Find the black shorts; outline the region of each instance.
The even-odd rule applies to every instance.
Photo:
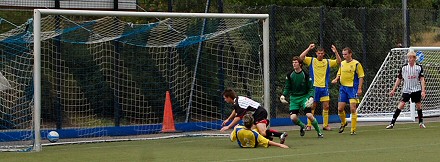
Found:
[[[404,93],[403,92],[401,101],[406,102],[407,102],[411,99],[412,102],[417,103],[421,102],[421,91],[417,91],[417,92],[408,93]]]
[[[296,110],[290,110],[289,113],[290,115],[294,114],[298,115],[299,111],[299,109],[294,109]],[[305,109],[304,107],[304,113],[307,114],[308,113],[312,113],[311,108],[306,107]]]
[[[256,124],[261,121],[267,119],[268,114],[266,110],[265,108],[264,110],[264,108],[260,106],[254,113],[253,115],[255,123]]]

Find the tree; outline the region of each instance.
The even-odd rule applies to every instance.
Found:
[[[224,3],[230,5],[260,6],[273,5],[286,6],[309,7],[327,6],[328,7],[375,7],[398,8],[402,7],[402,1],[390,0],[224,0]],[[437,0],[415,0],[413,1],[408,1],[408,6],[411,8],[422,8],[426,9],[438,7],[440,2]]]

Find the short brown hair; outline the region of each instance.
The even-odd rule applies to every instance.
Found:
[[[303,59],[302,61],[299,56],[294,56],[292,59],[292,61],[298,61],[298,62],[302,68],[303,63]]]
[[[352,52],[351,48],[347,47],[346,47],[341,51],[346,51],[351,54],[352,54]]]
[[[246,113],[243,117],[243,121],[244,125],[246,128],[251,129],[254,123],[254,119],[252,115],[252,113]]]
[[[233,98],[233,99],[237,97],[236,93],[233,89],[227,88],[229,89],[225,89],[223,93],[221,94],[226,97]]]
[[[318,46],[316,49],[316,51],[324,51],[325,53],[325,49],[322,47]]]

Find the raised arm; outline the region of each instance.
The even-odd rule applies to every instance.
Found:
[[[342,60],[339,54],[335,45],[331,45],[333,46],[331,48],[334,53],[336,57],[337,64],[339,64],[343,61]]]
[[[310,44],[308,48],[303,51],[300,56],[299,56],[301,60],[304,60],[306,56],[311,49],[315,48],[315,44],[311,43],[313,44]]]

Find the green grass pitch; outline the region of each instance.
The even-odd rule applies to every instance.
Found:
[[[132,162],[179,161],[186,161],[190,162],[199,161],[278,161],[335,161],[339,162],[346,161],[366,161],[370,162],[389,161],[437,161],[440,156],[440,122],[429,122],[426,129],[420,129],[416,123],[403,124],[398,122],[393,130],[385,130],[386,125],[374,126],[358,126],[357,135],[349,135],[350,128],[346,127],[346,132],[339,134],[336,129],[332,131],[325,131],[325,138],[318,139],[315,131],[308,131],[304,137],[300,137],[296,126],[292,126],[293,131],[288,131],[289,135],[285,143],[292,148],[284,149],[274,147],[245,149],[239,148],[235,142],[231,142],[225,137],[191,137],[168,139],[140,141],[118,142],[45,146],[41,152],[20,153],[14,152],[6,152],[0,153],[0,161],[15,162],[76,162],[80,161],[89,162],[117,162],[128,161]]]

